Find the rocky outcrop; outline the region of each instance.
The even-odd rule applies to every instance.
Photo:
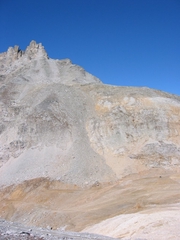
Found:
[[[2,73],[6,75],[8,70],[12,70],[13,69],[13,65],[18,67],[18,63],[19,65],[23,65],[23,63],[25,60],[27,65],[27,60],[31,60],[37,58],[43,58],[48,59],[47,53],[42,45],[43,44],[38,44],[34,41],[31,41],[30,45],[29,45],[25,51],[22,51],[17,45],[13,47],[9,47],[7,51],[8,52],[2,53],[0,55],[0,68]]]

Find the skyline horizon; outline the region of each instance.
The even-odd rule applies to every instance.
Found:
[[[164,92],[166,92],[166,91],[161,90],[154,88],[153,88],[146,86],[136,86],[122,85],[124,86],[118,85],[114,85],[110,83],[104,83],[102,79],[99,78],[90,72],[88,72],[99,79],[103,84],[112,86],[121,87],[128,87],[143,88],[148,88]],[[42,44],[42,46],[43,46],[46,52],[49,59],[57,60],[55,59],[50,57],[49,56],[47,51],[46,50],[45,46],[43,44],[44,43],[38,42],[37,41],[33,39],[33,41],[32,39],[29,43],[29,45],[27,45],[25,49],[21,49],[21,47],[19,45],[9,46],[6,52],[8,51],[8,49],[12,47],[13,48],[17,46],[18,46],[19,50],[23,52],[25,52],[28,47],[29,46],[31,42],[35,42],[37,44]],[[63,59],[68,59],[73,63],[71,64],[79,65],[77,64],[73,62],[72,62],[70,58],[65,58]],[[174,93],[167,92],[168,93],[173,95],[177,95],[176,94],[172,94]],[[56,59],[58,60],[64,60],[62,59]],[[85,71],[87,70],[85,69],[84,69]],[[79,66],[81,67],[80,64]]]
[[[42,2],[33,0],[29,1],[18,0],[15,2],[2,0],[0,3],[0,29],[2,36],[0,39],[0,52],[5,52],[11,46],[17,45],[23,50],[27,47],[31,40],[42,43],[51,59],[62,59],[69,58],[73,63],[81,66],[87,71],[100,79],[103,83],[118,86],[135,86],[140,87],[144,86],[174,94],[180,95],[180,5],[179,0],[161,0],[157,1],[153,0],[130,0],[126,1],[122,0],[104,0],[93,0],[89,1],[79,0],[75,1],[71,0],[53,0],[50,2],[46,0]]]

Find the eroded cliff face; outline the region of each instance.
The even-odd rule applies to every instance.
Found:
[[[97,182],[113,182],[127,175],[156,168],[179,171],[180,161],[180,97],[155,90],[146,88],[118,87],[104,85],[96,78],[77,65],[72,64],[69,60],[57,60],[49,59],[42,45],[32,41],[23,53],[17,46],[9,48],[7,52],[0,55],[0,66],[1,71],[0,92],[1,96],[0,101],[1,118],[0,133],[0,186],[20,183],[26,180],[42,177],[58,180],[62,182],[76,184],[81,186],[93,184]]]
[[[171,169],[175,169],[179,166],[180,154],[180,129],[179,122],[180,112],[179,97],[170,95],[159,91],[145,88],[127,88],[107,86],[99,86],[100,92],[95,94],[95,115],[86,122],[86,127],[92,148],[101,155],[105,156],[106,162],[113,170],[118,177],[154,168]]]

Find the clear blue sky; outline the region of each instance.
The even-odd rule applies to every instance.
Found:
[[[19,45],[23,51],[32,39],[42,43],[48,53],[49,57],[58,59],[69,58],[75,63],[81,66],[86,70],[99,78],[105,83],[114,85],[131,86],[145,86],[161,90],[180,95],[180,0],[0,0],[0,52],[6,51],[9,46]]]

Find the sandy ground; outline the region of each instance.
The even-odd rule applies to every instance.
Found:
[[[19,222],[26,226],[33,226],[79,232],[89,232],[122,239],[180,239],[180,232],[179,228],[180,220],[180,176],[178,173],[168,172],[149,171],[149,172],[129,176],[115,183],[110,183],[102,185],[98,183],[90,188],[82,188],[72,185],[66,185],[56,181],[51,181],[48,179],[35,179],[31,181],[27,181],[17,186],[12,186],[2,189],[0,195],[1,202],[0,209],[0,217],[15,222]]]
[[[172,205],[166,205],[159,208],[145,210],[138,213],[126,214],[119,215],[113,218],[110,218],[90,227],[85,228],[83,231],[85,232],[102,234],[107,236],[114,237],[122,239],[129,238],[133,240],[138,238],[139,239],[150,239],[154,240],[165,239],[176,239],[176,240],[180,239],[180,204],[176,204]]]

